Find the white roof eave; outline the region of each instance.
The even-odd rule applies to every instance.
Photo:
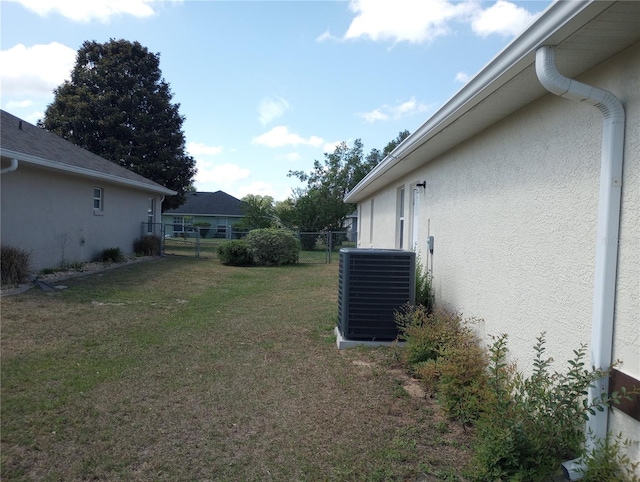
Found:
[[[549,6],[541,16],[491,60],[479,73],[464,86],[416,131],[409,136],[386,157],[346,195],[344,201],[348,203],[358,203],[389,183],[414,170],[443,152],[443,148],[430,152],[428,142],[484,101],[492,94],[504,86],[525,69],[535,63],[535,50],[544,45],[556,45],[573,33],[590,20],[610,6],[611,2],[591,0],[587,1],[558,1]],[[450,148],[475,134],[458,129],[454,136],[449,142]],[[514,102],[513,111],[522,106],[518,103]],[[420,151],[420,155],[410,157],[415,151]]]
[[[165,195],[174,195],[178,193],[160,185],[154,186],[150,184],[117,176],[112,174],[104,173],[85,168],[74,166],[52,161],[46,159],[15,151],[6,149],[0,149],[0,156],[8,158],[16,159],[20,162],[24,162],[46,168],[75,174],[91,178],[128,186],[133,187],[147,191]]]

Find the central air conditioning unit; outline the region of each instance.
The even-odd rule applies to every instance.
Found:
[[[338,328],[343,338],[352,340],[381,341],[397,339],[398,331],[394,316],[395,312],[407,303],[415,304],[415,252],[387,249],[368,249],[342,248],[340,252],[338,303]]]

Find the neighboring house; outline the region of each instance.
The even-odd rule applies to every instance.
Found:
[[[77,146],[45,130],[28,123],[6,112],[1,110],[1,139],[0,143],[1,165],[1,244],[21,248],[30,253],[30,269],[35,270],[57,267],[63,264],[90,261],[105,248],[119,248],[125,254],[133,254],[133,241],[143,234],[154,234],[155,224],[159,222],[162,200],[175,192]]]
[[[344,199],[359,206],[359,247],[416,249],[432,272],[437,305],[483,320],[475,325],[483,340],[489,342],[488,336],[507,333],[511,356],[523,371],[531,371],[535,338],[546,331],[547,351],[557,370],[568,370],[566,362],[581,344],[588,344],[593,365],[608,369],[612,360],[621,360],[618,370],[640,385],[640,2],[555,2],[541,16],[375,168]],[[593,416],[588,425],[599,438],[608,430],[638,440],[640,407],[637,398],[631,410],[606,412]],[[605,380],[589,394],[606,389]],[[640,461],[640,449],[636,446],[632,455]],[[433,253],[427,248],[432,235]]]
[[[182,206],[163,212],[162,221],[165,227],[165,236],[178,236],[194,231],[194,226],[205,224],[203,228],[209,230],[205,233],[201,233],[201,237],[216,238],[232,238],[232,226],[240,221],[244,215],[242,211],[242,201],[222,191],[214,192],[192,192],[186,193],[186,201]]]

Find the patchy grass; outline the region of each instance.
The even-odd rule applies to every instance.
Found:
[[[243,480],[359,480],[461,480],[458,470],[468,458],[469,435],[446,423],[435,406],[399,368],[395,349],[356,349],[339,352],[334,343],[337,282],[337,265],[301,265],[283,268],[238,268],[222,266],[215,260],[174,258],[126,267],[65,282],[69,289],[52,295],[35,290],[2,300],[2,395],[1,472],[2,480]]]

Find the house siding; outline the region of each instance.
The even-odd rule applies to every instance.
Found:
[[[159,220],[162,196],[139,189],[128,188],[100,180],[35,168],[26,163],[20,163],[17,170],[1,175],[1,193],[2,211],[1,228],[3,245],[20,247],[30,252],[31,269],[35,270],[56,267],[62,263],[89,262],[103,249],[118,247],[125,254],[133,254],[133,241],[142,234],[142,222],[148,221],[148,198],[155,198],[154,220]],[[94,187],[103,188],[103,211],[97,214],[93,212]]]
[[[554,369],[567,370],[566,360],[572,358],[574,348],[590,343],[602,128],[602,117],[598,109],[549,94],[383,189],[361,203],[362,223],[360,246],[394,247],[396,196],[398,186],[424,180],[427,186],[420,195],[418,251],[433,269],[436,300],[439,305],[462,313],[466,317],[482,318],[474,325],[486,341],[489,335],[508,334],[511,356],[525,372],[530,370],[535,338],[546,331],[547,353],[556,360]],[[640,379],[640,222],[640,44],[635,44],[579,78],[584,82],[610,91],[624,103],[627,119],[625,141],[613,357],[622,361],[619,369]],[[637,439],[640,424],[622,413],[614,410],[609,429]],[[373,200],[376,212],[370,240],[367,208]],[[425,246],[428,234],[435,237],[435,253],[430,257]],[[640,461],[640,449],[635,448],[633,456]]]

